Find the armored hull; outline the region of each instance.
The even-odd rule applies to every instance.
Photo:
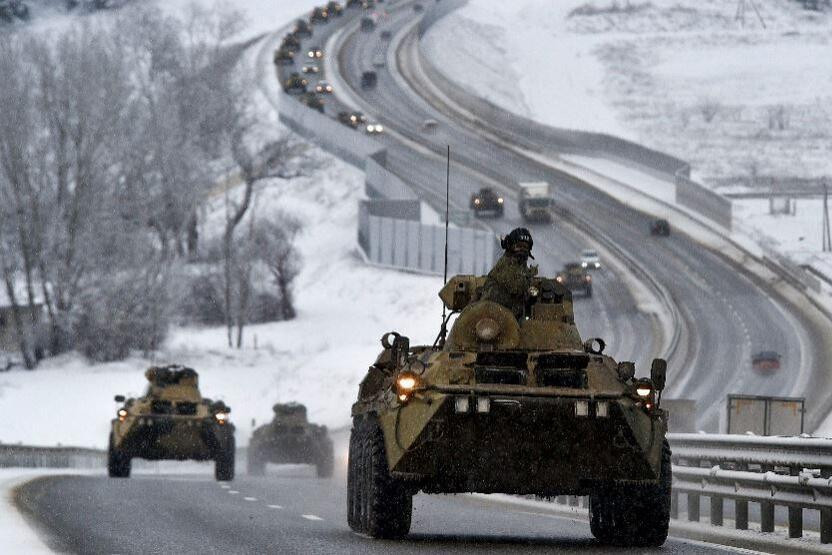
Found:
[[[252,475],[262,475],[265,471],[265,463],[282,464],[310,464],[315,466],[318,477],[330,477],[333,469],[333,445],[328,436],[326,427],[308,423],[304,406],[296,403],[276,404],[274,408],[275,416],[272,422],[254,430],[250,441],[248,457],[248,473]]]

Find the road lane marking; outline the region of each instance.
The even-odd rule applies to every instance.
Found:
[[[220,484],[220,487],[223,489],[230,489],[231,486],[227,484]]]
[[[258,500],[254,497],[244,497],[244,500],[249,501],[256,501]]]
[[[279,509],[277,510],[283,509],[283,506],[279,505],[275,505],[271,504],[273,505],[267,505],[268,508],[275,509]]]
[[[233,490],[229,490],[228,492],[230,495],[234,495],[239,494],[239,491]]]
[[[312,514],[301,514],[302,518],[313,521],[320,521],[324,520],[322,518]]]

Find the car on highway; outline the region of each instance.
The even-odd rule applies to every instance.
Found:
[[[459,275],[452,277],[439,293],[445,309],[457,315],[449,331],[443,324],[433,344],[411,346],[409,338],[394,331],[381,336],[382,350],[361,380],[352,413],[347,470],[347,523],[354,532],[376,538],[400,538],[408,534],[413,520],[414,494],[496,493],[549,498],[561,495],[589,496],[589,529],[601,543],[629,547],[658,547],[666,541],[670,516],[673,472],[667,434],[667,413],[659,406],[666,383],[667,361],[654,358],[648,377],[636,378],[634,362],[618,362],[604,354],[605,344],[599,337],[583,341],[575,324],[571,293],[548,276],[531,279],[521,320],[505,305],[480,298],[487,276]],[[464,528],[450,533],[467,533]]]
[[[470,202],[470,208],[473,210],[476,217],[480,217],[484,215],[491,215],[497,217],[502,217],[504,213],[504,197],[489,187],[483,187],[478,192],[471,195]]]
[[[328,81],[324,80],[319,80],[315,87],[315,92],[319,94],[331,94],[333,91],[333,87]]]
[[[375,122],[376,123],[370,122],[365,127],[365,133],[369,135],[381,134],[384,130],[382,124]]]
[[[381,40],[387,41],[391,40],[392,36],[392,32],[390,30],[386,29],[382,31],[381,30],[380,36]]]
[[[109,477],[126,478],[130,476],[132,459],[139,458],[150,460],[191,460],[215,462],[215,478],[221,482],[234,479],[235,451],[234,427],[229,418],[231,410],[224,402],[203,398],[198,387],[198,374],[192,368],[176,365],[149,368],[145,374],[148,384],[146,392],[142,397],[125,399],[124,395],[115,395],[116,402],[121,403],[111,424],[108,446],[107,465]]]
[[[333,443],[329,437],[327,427],[308,422],[306,406],[298,403],[278,403],[273,406],[274,415],[272,421],[255,429],[249,441],[247,464],[247,474],[260,477],[265,474],[266,463],[279,464],[307,464],[316,466],[317,477],[326,478],[332,476],[334,463]]]
[[[338,121],[347,126],[357,129],[361,125],[367,122],[367,117],[362,112],[356,111],[340,111],[337,116]]]
[[[751,359],[752,369],[764,372],[769,372],[780,369],[781,365],[781,356],[778,352],[770,350],[764,350],[753,354]]]
[[[302,19],[298,19],[295,24],[295,26],[293,29],[293,33],[298,37],[310,37],[314,34],[311,26],[307,21]]]
[[[656,236],[670,236],[670,225],[668,221],[664,219],[656,219],[651,221],[650,226],[650,234]]]
[[[311,59],[321,59],[323,56],[323,50],[318,46],[311,46],[307,51],[307,57]]]
[[[422,130],[425,131],[434,131],[438,126],[438,122],[434,119],[428,118],[423,121],[422,126]]]
[[[302,67],[301,71],[305,74],[316,74],[320,72],[320,68],[317,63],[318,62],[312,61],[307,61]]]
[[[293,72],[284,82],[284,91],[290,94],[301,94],[306,92],[308,83],[307,79],[303,78],[299,73]]]
[[[377,84],[378,80],[376,72],[371,70],[363,71],[361,75],[360,84],[361,88],[365,90],[375,88]]]
[[[286,65],[290,65],[294,63],[294,53],[290,50],[283,48],[281,48],[275,51],[273,59],[274,64],[279,66]]]
[[[325,110],[325,104],[323,100],[320,96],[312,92],[307,92],[300,96],[300,102],[308,107],[318,111],[323,114]]]
[[[583,266],[578,262],[570,262],[565,264],[563,269],[556,274],[556,281],[565,287],[570,291],[581,291],[586,298],[592,297],[592,278]]]
[[[598,253],[595,249],[583,249],[580,254],[580,263],[582,268],[589,270],[595,270],[601,268],[601,264],[600,257]]]
[[[372,32],[375,28],[375,23],[374,18],[367,16],[361,18],[360,23],[360,30],[363,32]]]
[[[329,19],[329,14],[325,7],[314,7],[310,15],[310,23],[314,25],[315,24],[326,24]]]

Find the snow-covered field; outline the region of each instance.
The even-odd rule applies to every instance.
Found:
[[[246,445],[254,421],[261,423],[272,417],[271,406],[278,401],[300,401],[308,406],[310,419],[334,427],[347,425],[358,383],[381,349],[379,341],[382,333],[395,329],[410,336],[414,342],[433,342],[440,318],[441,304],[437,296],[442,279],[367,267],[357,251],[357,203],[363,196],[363,174],[326,154],[320,153],[327,165],[312,175],[287,181],[276,180],[259,187],[252,214],[261,219],[287,213],[301,219],[305,227],[296,244],[303,258],[303,269],[295,284],[297,320],[246,327],[243,349],[228,349],[224,329],[173,329],[165,348],[149,360],[137,356],[123,362],[92,365],[74,353],[46,361],[34,372],[18,370],[0,374],[0,413],[15,415],[0,425],[0,442],[51,445],[106,447],[109,422],[117,410],[114,394],[142,394],[146,384],[142,371],[151,364],[182,363],[199,370],[201,389],[206,396],[224,400],[233,408],[232,419],[238,427],[238,445]],[[235,7],[246,10],[251,26],[240,36],[247,38],[280,27],[315,4],[309,0],[258,2],[238,2]],[[263,98],[256,99],[261,119],[278,129],[276,114]],[[217,200],[207,221],[222,223],[223,202]],[[271,73],[271,66],[251,70]]]

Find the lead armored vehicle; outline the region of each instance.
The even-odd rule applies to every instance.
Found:
[[[556,281],[571,291],[581,291],[586,298],[592,297],[592,279],[586,268],[581,263],[575,262],[570,262],[565,264],[563,270],[557,273],[556,277]]]
[[[496,217],[502,217],[504,212],[504,198],[493,189],[489,187],[483,187],[476,193],[471,195],[470,206],[476,217],[480,217],[485,214],[490,214]]]
[[[216,402],[201,396],[198,385],[198,373],[192,369],[180,366],[166,366],[149,368],[145,374],[149,383],[146,392],[142,397],[126,399],[121,394],[115,397],[116,402],[123,403],[111,423],[108,453],[108,472],[111,477],[125,478],[130,476],[132,458],[152,460],[180,460],[215,461],[215,478],[221,481],[231,481],[234,476],[235,450],[234,426],[229,419],[230,408],[221,401]]]
[[[264,475],[265,463],[286,464],[310,464],[316,466],[317,477],[331,477],[333,469],[333,446],[325,426],[308,423],[306,406],[297,403],[277,404],[273,405],[274,417],[271,422],[255,429],[250,441],[248,452],[247,470],[250,475]]]
[[[353,425],[350,438],[348,474],[348,523],[353,530],[373,537],[396,538],[409,533],[413,494],[478,492],[546,496],[589,495],[591,532],[603,542],[631,546],[658,546],[666,540],[669,522],[671,473],[666,414],[660,407],[660,396],[665,384],[666,362],[655,358],[648,378],[636,378],[632,362],[617,362],[604,353],[604,341],[593,339],[583,342],[574,323],[571,293],[552,278],[534,277],[520,320],[507,307],[479,299],[486,278],[463,275],[452,278],[440,292],[440,299],[456,318],[448,335],[443,328],[433,346],[411,346],[408,338],[392,331],[382,337],[383,350],[360,383],[357,402],[352,407]]]

